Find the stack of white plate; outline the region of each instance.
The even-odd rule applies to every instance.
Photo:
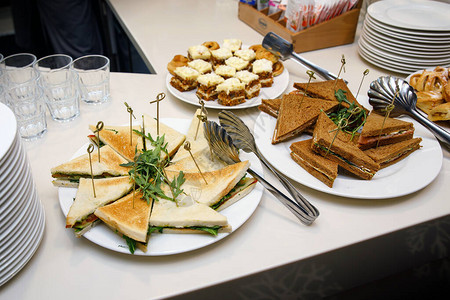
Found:
[[[0,286],[6,282],[22,269],[31,258],[37,249],[41,241],[43,235],[45,224],[45,216],[43,206],[39,200],[29,164],[23,144],[18,133],[16,121],[14,114],[6,105],[0,103],[0,215]]]
[[[386,0],[372,3],[368,8],[359,42],[359,54],[369,62],[384,69],[405,74],[409,74],[419,70],[437,66],[450,67],[450,4],[441,2],[421,0]]]

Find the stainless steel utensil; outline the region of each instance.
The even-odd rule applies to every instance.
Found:
[[[311,218],[317,218],[319,215],[319,211],[296,189],[286,177],[273,168],[261,154],[256,145],[254,137],[244,122],[238,117],[230,111],[222,111],[218,114],[220,124],[226,131],[232,139],[234,145],[238,148],[248,153],[250,152],[254,153],[265,166],[269,169],[288,191],[297,203],[302,206]]]
[[[279,57],[284,61],[285,60],[291,57],[304,66],[313,71],[322,78],[326,80],[333,80],[337,79],[337,76],[309,61],[299,55],[293,51],[293,45],[289,42],[273,32],[270,32],[265,35],[262,44],[263,47]]]
[[[223,127],[212,121],[207,121],[203,124],[205,137],[208,141],[212,151],[219,158],[228,164],[233,164],[241,161],[240,160],[238,150],[234,145],[232,139]],[[314,222],[315,218],[310,217],[306,211],[295,202],[281,192],[257,173],[250,168],[246,171],[255,178],[269,191],[283,204],[305,225],[309,225]]]
[[[370,88],[368,92],[369,102],[373,107],[375,111],[382,113],[386,113],[386,109],[391,103],[394,98],[394,107],[389,116],[409,115],[410,116],[427,128],[442,142],[448,146],[450,146],[450,133],[425,117],[416,109],[417,96],[413,88],[405,80],[391,76],[382,76],[370,84]],[[397,91],[398,91],[398,95],[396,96]]]

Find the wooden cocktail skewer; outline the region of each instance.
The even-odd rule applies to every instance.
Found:
[[[199,122],[197,124],[196,133],[194,138],[194,142],[196,139],[198,134],[199,128],[201,122],[206,122],[207,118],[207,112],[204,106],[204,101],[201,99],[199,99],[199,102],[201,106],[200,115],[197,115],[197,117],[199,120]]]
[[[390,104],[386,106],[385,110],[386,112],[385,116],[383,120],[382,126],[380,130],[379,136],[377,142],[376,148],[378,147],[380,140],[381,135],[384,128],[385,122],[389,116],[391,111],[395,108],[394,102],[396,97],[397,97],[399,93],[399,89],[397,86],[396,92]]]
[[[341,72],[343,69],[345,74],[345,66],[346,62],[345,57],[346,56],[342,55],[341,62],[341,66],[337,76],[337,80],[336,78],[333,90],[335,91],[337,82],[339,77],[340,77]]]
[[[157,136],[159,136],[159,106],[159,102],[163,100],[165,98],[165,94],[163,93],[159,93],[156,98],[156,100],[150,102],[150,104],[157,103]]]
[[[363,81],[366,75],[367,76],[369,73],[369,69],[367,69],[363,72],[363,76],[362,78],[357,92],[355,98],[357,99],[358,96],[362,85]]]
[[[94,145],[90,143],[87,149],[88,154],[89,158],[90,168],[91,174],[91,178],[93,190],[94,198],[96,198],[96,195],[94,181],[93,170],[92,165],[91,154],[94,150]]]
[[[127,111],[130,115],[130,146],[132,146],[132,135],[133,131],[132,129],[133,125],[132,122],[132,118],[133,118],[137,119],[136,118],[133,113],[133,109],[126,103],[128,102],[124,102],[125,105],[127,109]]]
[[[317,79],[314,76],[314,72],[310,70],[307,70],[306,72],[309,77],[309,79],[304,92],[302,98],[300,102],[300,106],[301,106],[308,89],[309,85],[311,81],[311,79]]]
[[[208,184],[208,183],[203,174],[194,157],[191,151],[191,147],[189,142],[187,140],[184,145],[184,149],[188,151],[198,170],[206,184]]]
[[[101,121],[99,121],[96,126],[96,129],[94,133],[98,134],[97,135],[97,140],[99,143],[100,145],[100,141],[99,134],[102,129],[103,129],[104,125],[105,124]],[[100,164],[100,147],[98,147],[98,161]]]

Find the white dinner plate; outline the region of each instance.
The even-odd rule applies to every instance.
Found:
[[[385,63],[377,58],[377,57],[369,53],[359,44],[358,51],[359,54],[366,60],[376,66],[390,71],[399,73],[404,74],[408,74],[412,72],[412,71],[417,69],[414,67],[409,67],[406,65],[399,66],[395,65],[392,63]]]
[[[4,284],[7,281],[20,271],[32,257],[38,248],[42,239],[44,233],[45,225],[45,211],[40,203],[40,207],[38,210],[39,214],[36,218],[33,226],[34,230],[29,237],[28,242],[14,252],[14,256],[7,260],[11,263],[8,267],[1,268],[0,273],[0,285]],[[39,202],[38,197],[35,201]]]
[[[247,99],[244,103],[233,106],[228,106],[220,105],[217,100],[211,101],[205,101],[205,108],[220,109],[225,109],[229,110],[250,108],[255,107],[261,104],[261,99],[272,99],[277,97],[283,93],[288,86],[289,82],[289,74],[286,68],[282,72],[279,76],[274,77],[274,84],[270,87],[261,88],[260,93],[258,96],[251,99]],[[200,106],[198,97],[196,95],[196,89],[189,91],[185,92],[181,92],[174,88],[170,83],[172,76],[169,72],[166,78],[166,84],[167,88],[172,95],[185,102],[198,106]]]
[[[386,0],[373,3],[368,7],[367,12],[372,18],[389,25],[410,30],[427,31],[450,31],[450,5],[443,3],[434,1],[414,0]]]
[[[375,47],[366,42],[365,39],[360,39],[360,43],[367,49],[375,55],[381,58],[392,61],[408,65],[414,64],[419,66],[428,65],[426,66],[435,65],[443,65],[450,64],[450,58],[446,58],[440,59],[430,58],[426,56],[419,58],[409,57],[411,56],[398,55],[398,53],[393,53],[386,50],[382,48]]]
[[[381,42],[389,44],[396,46],[407,47],[412,49],[417,48],[422,50],[441,51],[448,51],[450,48],[450,44],[438,44],[428,43],[417,41],[410,41],[402,40],[386,35],[381,34],[373,30],[372,28],[365,26],[364,31],[369,35],[375,38]]]
[[[410,31],[408,32],[400,32],[391,29],[394,27],[389,27],[372,19],[369,14],[365,20],[365,25],[380,33],[385,35],[397,37],[401,39],[405,39],[409,41],[417,41],[435,43],[446,43],[450,42],[450,35],[420,35]]]
[[[256,121],[254,129],[255,139],[258,147],[264,157],[283,174],[300,183],[313,189],[338,196],[363,199],[381,199],[398,197],[412,193],[425,187],[435,179],[441,169],[443,157],[442,151],[439,143],[433,135],[423,126],[408,117],[406,120],[414,123],[416,137],[422,137],[422,148],[416,151],[401,161],[377,172],[371,180],[363,180],[349,175],[339,174],[335,180],[332,188],[330,188],[310,174],[291,159],[289,146],[294,142],[310,138],[310,136],[306,135],[275,145],[271,144],[272,137],[276,122],[275,118],[261,112]],[[358,96],[358,101],[364,106],[369,107],[367,97],[364,103]]]
[[[216,236],[205,234],[152,234],[149,241],[147,253],[145,253],[137,248],[134,254],[144,256],[157,256],[177,254],[194,250],[204,247],[222,240],[236,230],[249,219],[259,204],[262,196],[263,189],[261,185],[257,184],[253,190],[245,197],[236,203],[219,212],[228,218],[228,222],[232,228],[231,233],[220,233]],[[96,244],[105,248],[121,253],[130,254],[128,247],[124,239],[115,233],[105,225],[100,223],[82,236]],[[62,211],[66,217],[78,189],[73,188],[59,188],[59,200]],[[192,120],[167,118],[160,121],[180,132],[185,133]],[[241,153],[241,159],[250,161],[252,168],[260,174],[262,174],[262,166],[255,156],[245,153]],[[76,157],[84,153],[87,145],[84,145],[72,157]]]
[[[395,52],[401,55],[410,56],[418,58],[428,57],[431,58],[450,58],[450,53],[447,51],[432,51],[429,49],[425,50],[421,49],[406,47],[401,47],[398,45],[392,45],[388,43],[384,43],[377,40],[372,37],[363,31],[360,37],[364,39],[365,41],[373,46]]]
[[[8,151],[14,140],[15,140],[17,129],[16,119],[12,111],[4,104],[0,102],[0,128],[3,128],[0,131],[0,140],[2,141],[0,144],[0,161]]]

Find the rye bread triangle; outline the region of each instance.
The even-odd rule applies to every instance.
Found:
[[[309,140],[304,140],[293,143],[290,147],[292,159],[296,162],[308,172],[315,177],[320,180],[328,186],[332,188],[334,181],[338,174],[338,164],[316,153],[311,149],[311,145],[312,139],[307,139]]]
[[[315,123],[321,111],[328,112],[334,109],[339,104],[335,101],[327,101],[322,99],[312,98],[296,94],[287,94],[283,96],[272,141],[272,145],[289,139],[299,135],[307,128],[311,125]]]
[[[319,116],[314,131],[313,136],[312,147],[314,151],[324,156],[333,161],[337,162],[341,167],[363,179],[371,179],[380,168],[379,164],[375,162],[361,150],[357,147],[355,143],[351,141],[351,135],[341,131],[339,131],[335,139],[337,127],[335,123],[323,112]]]
[[[390,118],[371,112],[367,118],[360,135],[359,140],[359,146],[362,150],[374,147],[378,144],[378,146],[390,144],[410,139],[413,137],[414,131],[413,123],[404,121],[398,119]]]
[[[305,83],[294,83],[294,88],[306,93],[308,96],[318,98],[326,99],[332,101],[338,101],[335,95],[335,91],[340,89],[344,91],[347,99],[350,103],[354,103],[363,109],[363,106],[359,104],[354,96],[351,92],[347,85],[340,77],[335,85],[336,80],[331,80],[315,82]],[[348,108],[350,106],[346,103],[342,103],[343,106]]]
[[[420,138],[415,138],[407,140],[396,143],[369,149],[364,152],[376,162],[379,163],[381,168],[384,168],[393,164],[394,164],[408,156],[416,150],[420,148],[420,142],[423,140]]]
[[[413,129],[413,123],[404,121],[397,119],[383,116],[373,112],[371,112],[368,116],[361,132],[361,136],[376,136],[380,134],[384,134],[398,131],[403,130]]]

